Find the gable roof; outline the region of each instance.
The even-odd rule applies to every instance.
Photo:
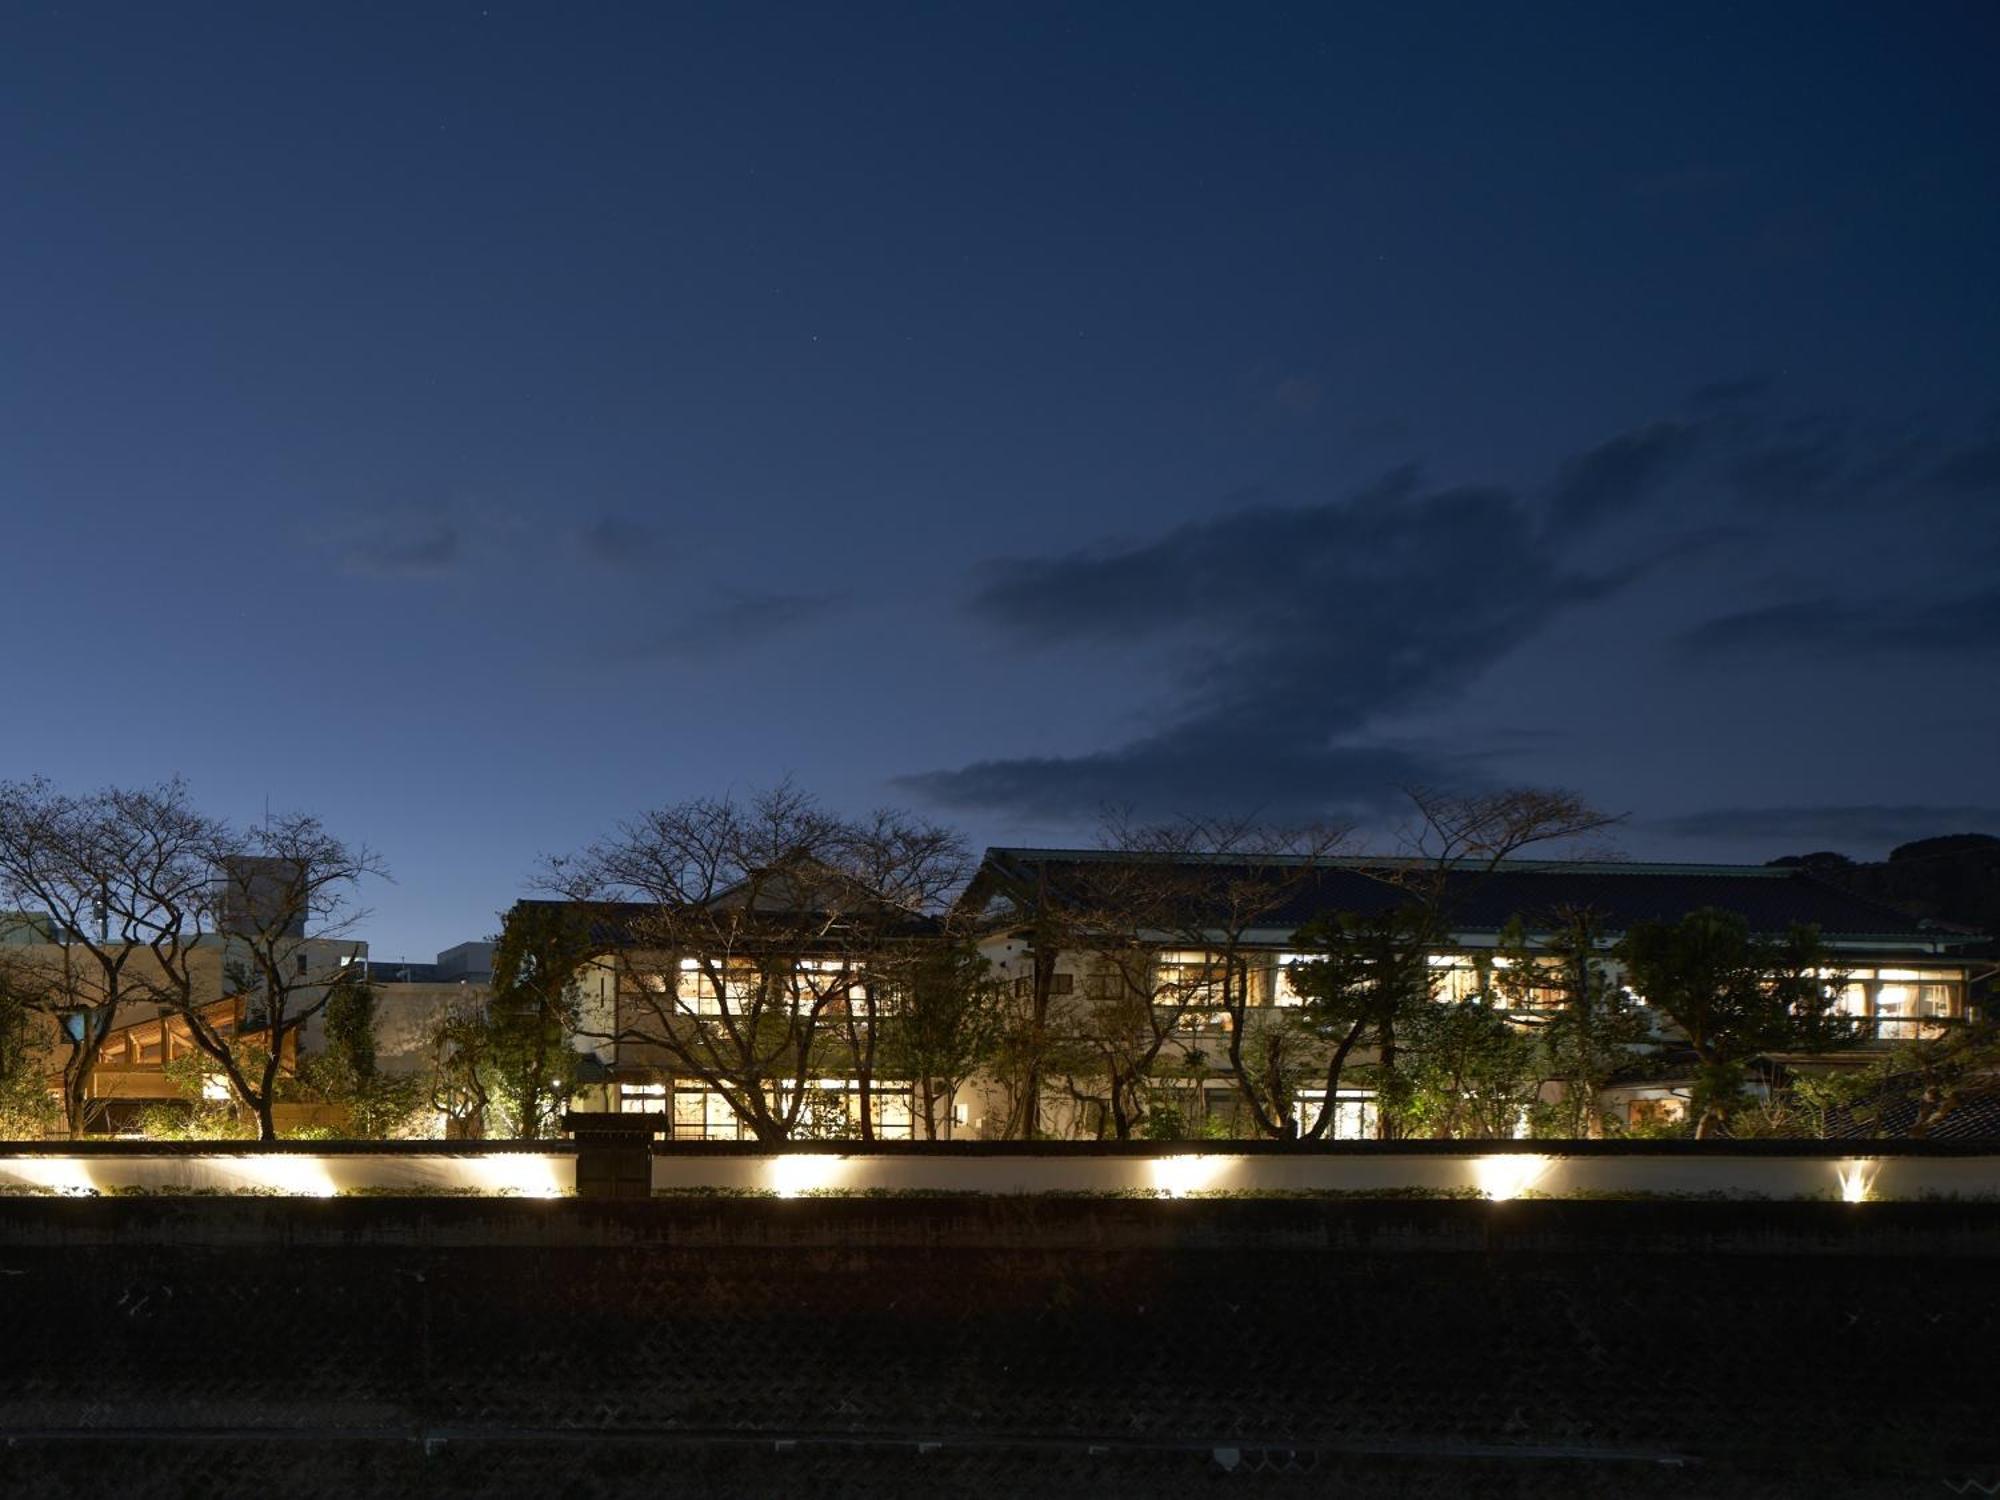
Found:
[[[663,909],[658,902],[580,901],[524,898],[515,902],[516,909],[542,909],[572,913],[587,919],[589,944],[606,949],[643,947],[657,938]],[[744,938],[754,943],[760,930],[783,941],[797,941],[797,933],[786,928],[785,919],[826,915],[763,903],[717,899],[701,904],[700,909],[742,913]],[[934,936],[943,926],[936,917],[897,910],[885,903],[875,909],[879,924],[871,934],[893,942]],[[829,932],[823,940],[829,947],[841,941],[837,933]],[[733,897],[735,888],[723,895]]]
[[[1979,942],[1985,936],[1953,925],[1922,919],[1835,886],[1798,867],[1709,865],[1567,860],[1512,860],[1493,870],[1464,866],[1446,874],[1452,927],[1465,934],[1496,933],[1516,916],[1533,927],[1539,917],[1563,908],[1587,908],[1598,913],[1608,931],[1621,932],[1642,921],[1674,921],[1695,910],[1710,906],[1738,913],[1758,934],[1779,935],[1795,924],[1814,924],[1829,941],[1960,947]],[[1000,893],[1047,891],[1054,899],[1082,906],[1107,877],[1137,876],[1146,866],[1165,866],[1182,873],[1181,893],[1197,893],[1212,874],[1218,915],[1231,883],[1273,880],[1285,887],[1273,907],[1254,923],[1259,930],[1288,930],[1329,911],[1375,912],[1393,908],[1408,899],[1396,877],[1427,868],[1423,862],[1389,857],[1232,857],[1138,854],[1110,851],[998,847],[990,849],[966,897],[974,906]]]

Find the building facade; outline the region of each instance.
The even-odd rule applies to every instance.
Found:
[[[949,921],[869,945],[833,936],[816,949],[787,921],[776,939],[759,940],[754,923],[727,927],[727,951],[694,952],[644,942],[645,908],[596,913],[607,941],[578,974],[590,1035],[609,1078],[604,1107],[663,1114],[673,1140],[748,1140],[781,1116],[796,1135],[894,1140],[925,1136],[1097,1138],[1170,1128],[1191,1138],[1244,1137],[1270,1133],[1246,1105],[1241,1037],[1301,1004],[1288,973],[1311,955],[1294,942],[1301,927],[1330,913],[1381,913],[1409,904],[1419,876],[1445,923],[1425,957],[1427,992],[1440,1002],[1509,998],[1526,1026],[1549,1004],[1533,980],[1497,981],[1549,934],[1556,913],[1589,912],[1603,970],[1618,984],[1617,940],[1637,922],[1671,922],[1708,907],[1739,915],[1754,936],[1774,940],[1803,925],[1819,933],[1834,1013],[1850,1022],[1864,1051],[1936,1036],[1967,1018],[1972,984],[1991,970],[1978,933],[1915,919],[1793,868],[1520,860],[1489,870],[1426,871],[1394,860],[1169,858],[1062,849],[990,848]],[[901,988],[913,948],[960,943],[976,948],[1004,1032],[1037,1038],[1031,1069],[1000,1040],[966,1077],[926,1083],[907,1066]],[[1687,1080],[1674,1074],[1675,1038],[1667,1027],[1633,1050],[1646,1065],[1605,1093],[1604,1109],[1619,1126],[1670,1124],[1686,1108]],[[1366,1139],[1380,1128],[1371,1089],[1341,1085],[1332,1101],[1306,1081],[1290,1102],[1301,1122],[1325,1115],[1324,1138]]]

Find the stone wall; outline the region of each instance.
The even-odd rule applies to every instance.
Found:
[[[1152,1495],[1209,1487],[1245,1494],[1911,1494],[2000,1481],[1987,1372],[2000,1328],[2000,1207],[1983,1203],[1168,1201],[954,1198],[768,1200],[683,1198],[624,1203],[417,1198],[0,1198],[0,1493],[122,1495],[771,1493]]]

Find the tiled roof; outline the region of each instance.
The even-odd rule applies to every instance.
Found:
[[[565,909],[587,914],[591,923],[590,940],[608,947],[625,947],[645,940],[649,931],[658,931],[662,907],[654,902],[578,902],[526,899],[516,902],[518,908],[548,908]],[[884,918],[880,935],[887,938],[918,938],[933,935],[940,929],[935,918],[905,913],[894,913]],[[774,915],[801,918],[814,914],[793,911]],[[772,914],[760,908],[751,917]]]
[[[1466,868],[1448,874],[1451,923],[1460,932],[1495,932],[1517,915],[1529,923],[1561,908],[1590,908],[1614,932],[1644,920],[1677,920],[1693,910],[1711,906],[1738,913],[1759,933],[1780,934],[1795,924],[1813,924],[1828,938],[1885,938],[1900,941],[1970,942],[1976,936],[1946,924],[1920,920],[1890,906],[1844,891],[1796,867],[1513,860],[1490,872]],[[1219,905],[1231,882],[1269,879],[1285,887],[1282,898],[1255,922],[1256,927],[1289,928],[1327,911],[1380,911],[1408,899],[1403,881],[1425,867],[1395,859],[1345,858],[1310,862],[1295,860],[1176,859],[1072,850],[993,848],[979,877],[987,889],[1012,882],[1031,888],[1043,884],[1060,899],[1086,900],[1108,869],[1168,865],[1189,877],[1185,889],[1197,890],[1211,873]]]

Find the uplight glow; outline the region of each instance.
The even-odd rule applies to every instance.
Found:
[[[479,1192],[491,1195],[549,1199],[563,1196],[566,1190],[557,1175],[555,1160],[548,1156],[530,1153],[509,1153],[467,1159],[462,1166]]]
[[[1535,1187],[1554,1165],[1554,1159],[1543,1155],[1513,1154],[1497,1154],[1479,1158],[1474,1165],[1474,1177],[1479,1191],[1491,1201],[1504,1201],[1514,1199]]]
[[[1880,1163],[1871,1159],[1855,1159],[1838,1164],[1837,1175],[1843,1201],[1849,1203],[1868,1202],[1873,1196],[1873,1185]]]
[[[765,1174],[768,1187],[780,1198],[795,1198],[809,1193],[825,1191],[837,1187],[847,1173],[849,1162],[843,1157],[808,1155],[782,1155],[774,1158],[766,1165]]]
[[[1186,1155],[1159,1158],[1149,1163],[1154,1189],[1160,1196],[1177,1198],[1212,1189],[1231,1163],[1225,1157]]]
[[[21,1183],[33,1188],[65,1196],[94,1196],[99,1190],[87,1163],[81,1159],[66,1157],[23,1157],[8,1160],[0,1169],[0,1179]]]
[[[222,1174],[237,1173],[250,1180],[255,1187],[284,1196],[331,1198],[337,1194],[338,1189],[323,1160],[314,1156],[275,1155],[212,1159],[212,1165]]]

